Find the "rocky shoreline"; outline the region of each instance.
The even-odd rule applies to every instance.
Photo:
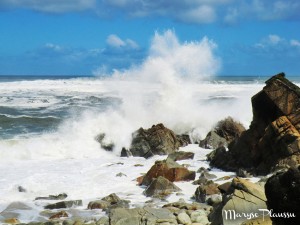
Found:
[[[199,141],[199,147],[213,150],[206,156],[212,168],[219,168],[223,170],[235,172],[236,175],[218,178],[207,168],[200,167],[197,171],[190,170],[188,165],[180,161],[194,160],[194,152],[182,151],[182,147],[192,144],[188,135],[178,135],[162,124],[153,125],[150,129],[141,128],[133,133],[131,146],[127,149],[123,148],[120,157],[143,157],[147,159],[159,154],[166,158],[156,161],[142,176],[134,178],[133,182],[144,190],[142,194],[153,199],[139,207],[133,206],[128,199],[122,199],[115,193],[91,201],[85,205],[81,199],[70,200],[65,193],[43,197],[36,197],[34,202],[43,208],[39,213],[41,221],[25,223],[18,218],[19,212],[24,213],[31,207],[21,202],[14,202],[7,206],[0,214],[2,224],[71,225],[92,224],[103,225],[227,225],[273,224],[277,225],[286,224],[299,224],[300,207],[300,88],[292,83],[281,73],[266,81],[266,85],[261,92],[252,97],[253,120],[249,129],[245,129],[242,124],[229,117],[217,123],[215,127],[209,132],[204,140]],[[181,189],[177,186],[178,182],[185,182],[192,183],[195,187],[195,191],[189,203],[182,199],[175,202],[169,202],[168,197],[172,194],[181,196]],[[103,150],[112,151],[114,147],[113,143],[105,141],[105,134],[100,134],[95,137]],[[94,215],[91,219],[84,219],[73,210],[79,207],[84,208],[84,213]],[[260,176],[260,180],[255,183],[251,177]],[[20,186],[18,192],[26,192],[26,189]],[[115,176],[127,176],[121,172]]]

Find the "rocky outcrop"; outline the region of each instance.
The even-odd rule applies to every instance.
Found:
[[[242,133],[239,138],[231,142],[228,146],[228,152],[223,149],[219,149],[210,154],[208,158],[211,162],[211,165],[225,170],[236,171],[239,167],[254,173],[263,175],[282,167],[297,167],[300,161],[300,89],[295,85],[285,78],[285,74],[281,73],[266,81],[266,86],[259,93],[252,97],[252,101],[253,119],[251,123],[250,128]]]
[[[199,146],[203,148],[214,149],[224,146],[226,147],[233,141],[237,138],[240,137],[241,133],[245,131],[244,127],[241,123],[237,122],[232,118],[231,117],[227,117],[227,118],[221,121],[219,121],[213,130],[209,132],[204,140],[201,140]]]
[[[252,183],[244,179],[240,178],[235,178],[230,182],[218,186],[223,196],[223,202],[215,206],[213,212],[209,216],[212,225],[221,225],[219,224],[228,225],[232,225],[239,224],[250,219],[246,216],[252,213],[260,213],[259,209],[267,209],[266,203],[266,199],[263,187],[257,184]],[[236,217],[237,214],[242,215],[241,217]]]
[[[299,224],[300,210],[300,168],[295,169],[290,169],[287,171],[278,173],[269,178],[265,186],[265,191],[267,199],[267,203],[268,209],[272,211],[274,215],[280,215],[283,213],[288,213],[292,216],[290,218],[278,217],[273,217],[271,218],[274,224],[279,225],[286,225],[284,224],[294,225]],[[293,214],[296,217],[292,217]]]
[[[143,178],[143,179],[141,184],[144,185],[148,186],[152,182],[154,178],[159,178],[157,177],[161,176],[167,179],[172,182],[177,181],[187,181],[194,180],[195,178],[195,171],[190,171],[186,168],[180,165],[174,161],[170,159],[165,160],[161,161],[156,161],[155,163],[146,174]]]
[[[143,193],[148,197],[163,198],[164,198],[173,192],[177,192],[182,190],[181,189],[177,187],[177,186],[167,179],[161,176],[160,176],[157,178],[152,180],[152,181],[150,184]]]
[[[158,124],[153,126],[149,129],[145,129],[141,128],[135,132],[134,131],[133,137],[130,148],[126,152],[126,148],[122,150],[122,156],[130,155],[148,158],[154,155],[164,155],[169,154],[177,150],[181,146],[186,145],[182,138],[178,139],[174,132],[166,127],[162,124]]]

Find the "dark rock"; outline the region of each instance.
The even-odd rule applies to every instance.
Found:
[[[146,129],[141,128],[134,133],[130,148],[129,149],[133,156],[136,156],[148,158],[154,155],[164,155],[169,154],[177,150],[182,144],[177,138],[173,131],[167,128],[162,124],[153,125],[150,129]]]
[[[177,187],[177,186],[167,179],[161,176],[160,176],[157,178],[152,180],[152,181],[150,184],[143,193],[148,197],[164,198],[165,197],[173,192],[181,191],[181,189]]]
[[[95,138],[96,141],[100,143],[101,148],[102,148],[107,151],[112,151],[114,147],[114,143],[113,143],[109,140],[107,140],[106,135],[105,133],[100,133],[102,134],[97,135]]]
[[[21,192],[27,192],[27,190],[23,187],[22,186],[18,186],[18,191]]]
[[[281,73],[273,77],[266,81],[266,86],[259,93],[252,97],[252,103],[253,119],[251,123],[250,128],[242,133],[239,138],[231,142],[228,146],[229,151],[214,153],[207,158],[211,161],[211,166],[217,167],[224,170],[235,171],[239,168],[244,169],[249,172],[261,175],[265,175],[279,168],[287,168],[291,167],[295,168],[300,161],[300,88],[295,85],[285,78],[285,74]]]
[[[157,177],[161,176],[167,179],[172,182],[177,181],[187,181],[194,180],[195,178],[195,171],[190,171],[186,168],[180,165],[174,161],[169,159],[161,161],[156,161],[155,164],[151,168],[146,174],[143,179],[142,184],[147,186],[151,183],[154,178],[159,178]]]
[[[177,161],[189,159],[193,159],[194,157],[194,153],[192,152],[179,151],[171,153],[168,156],[168,158],[174,160],[172,161]]]
[[[239,137],[240,137],[241,133],[245,131],[245,130],[244,126],[240,123],[235,121],[231,117],[227,117],[227,118],[221,121],[219,121],[213,130],[209,132],[204,140],[201,140],[199,146],[203,148],[215,149],[224,146],[226,147],[232,142]]]
[[[123,147],[121,151],[121,155],[119,156],[124,157],[128,157],[132,156],[132,153],[127,149]]]
[[[36,200],[63,200],[67,198],[67,194],[65,193],[60,193],[62,194],[54,195],[50,195],[47,197],[38,197],[34,199]]]
[[[287,218],[273,217],[271,218],[274,224],[279,225],[286,225],[284,224],[294,225],[299,224],[300,210],[300,172],[298,168],[297,169],[293,168],[285,172],[281,172],[276,174],[269,178],[265,186],[265,191],[267,199],[267,205],[269,210],[273,209],[273,214],[280,214],[284,212],[286,213],[293,214],[297,217],[295,218]]]
[[[63,201],[52,204],[47,205],[43,208],[48,209],[52,209],[69,208],[78,206],[82,206],[82,200],[74,200],[72,201]]]
[[[188,134],[184,134],[180,135],[176,135],[176,136],[182,147],[187,146],[187,145],[192,143]]]
[[[198,169],[197,173],[200,173],[200,177],[202,177],[202,176],[206,178],[207,179],[213,179],[217,178],[217,176],[213,174],[209,173],[209,170],[204,168],[205,167],[202,167]]]

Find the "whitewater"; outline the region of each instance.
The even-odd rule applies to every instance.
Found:
[[[33,200],[37,197],[66,193],[69,200],[81,199],[84,203],[82,207],[71,209],[71,215],[86,218],[96,218],[103,214],[97,210],[86,210],[88,202],[114,193],[131,202],[131,206],[142,206],[148,199],[142,193],[144,189],[136,185],[136,178],[147,172],[157,159],[166,159],[166,156],[158,156],[148,159],[136,157],[120,158],[121,147],[129,148],[133,132],[141,127],[148,128],[157,123],[162,123],[177,134],[188,134],[194,143],[204,138],[209,130],[220,120],[230,116],[248,127],[252,118],[251,97],[262,89],[264,83],[256,77],[248,79],[222,78],[216,76],[221,66],[221,60],[215,54],[216,44],[206,37],[199,41],[181,43],[172,30],[161,33],[155,33],[148,56],[141,65],[135,65],[126,70],[116,70],[109,74],[99,68],[93,77],[77,77],[71,78],[43,77],[0,80],[0,213],[12,202],[22,202],[30,208],[19,212],[18,218],[21,222],[42,221],[47,218],[40,214],[46,202]],[[197,170],[201,167],[209,168],[205,155],[211,150],[200,149],[197,144],[191,144],[181,150],[195,152],[195,160],[187,160],[179,163],[189,163],[189,170]],[[171,195],[167,201],[176,201],[181,198],[189,202],[197,187],[188,182],[175,182],[183,190],[181,196]],[[105,133],[105,142],[115,144],[112,152],[105,151],[96,140],[96,135]],[[214,173],[219,177],[232,174],[213,169]],[[26,192],[19,192],[19,187],[25,188]],[[124,176],[115,176],[121,172]]]

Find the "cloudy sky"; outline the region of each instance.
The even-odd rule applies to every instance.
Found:
[[[215,56],[220,59],[221,65],[217,75],[270,75],[283,71],[290,75],[300,75],[300,0],[294,0],[127,0],[0,0],[0,75],[14,74],[19,75],[29,74],[38,75],[90,75],[102,69],[108,71],[115,69],[121,70],[142,63],[149,53],[151,42],[155,33],[162,33],[170,29],[182,44],[200,41],[205,37],[215,44],[214,52]]]

